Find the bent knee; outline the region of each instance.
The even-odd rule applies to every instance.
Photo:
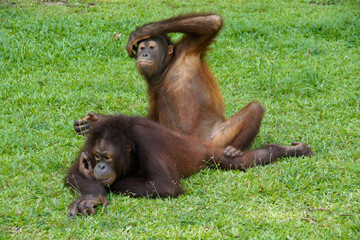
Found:
[[[213,23],[214,24],[214,28],[219,29],[222,27],[222,20],[221,16],[217,15],[210,15],[209,18]]]
[[[265,110],[261,104],[257,102],[252,102],[248,104],[247,108],[248,108],[252,111],[258,113],[259,115],[263,115],[265,111]]]

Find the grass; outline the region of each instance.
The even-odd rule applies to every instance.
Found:
[[[182,1],[178,0],[148,1],[95,1],[39,2],[27,0],[0,0],[0,151],[1,157],[0,178],[0,239],[234,239],[359,239],[360,226],[360,2],[356,0],[343,1],[309,0],[287,1],[264,0],[252,1]],[[117,195],[108,195],[110,203],[107,208],[97,208],[97,215],[86,218],[67,219],[67,212],[70,202],[76,198],[61,182],[85,139],[76,135],[72,129],[73,121],[91,111],[107,114],[119,112],[131,115],[146,116],[148,104],[145,84],[125,50],[128,36],[137,26],[183,13],[204,11],[220,13],[226,23],[207,59],[217,79],[226,103],[227,116],[231,116],[250,101],[257,100],[268,109],[260,133],[254,143],[254,148],[270,142],[289,144],[293,141],[302,141],[310,144],[316,155],[311,158],[289,158],[265,167],[259,167],[243,172],[206,169],[182,181],[188,192],[178,198],[156,199],[134,199]],[[113,33],[122,33],[118,40],[112,40]],[[307,211],[310,209],[324,209],[329,211]]]

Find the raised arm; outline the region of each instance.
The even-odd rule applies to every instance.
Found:
[[[180,16],[161,21],[148,24],[132,32],[129,37],[128,43],[126,47],[130,57],[134,57],[133,51],[134,45],[138,43],[139,41],[173,32],[173,33],[177,32],[186,34],[189,39],[197,38],[197,41],[190,41],[196,45],[188,47],[193,47],[198,48],[200,45],[201,47],[200,51],[207,47],[220,30],[222,26],[222,20],[219,15],[209,14],[198,14],[196,15],[192,15]],[[182,41],[186,41],[185,37]]]

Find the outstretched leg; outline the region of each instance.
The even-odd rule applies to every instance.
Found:
[[[230,145],[240,150],[244,150],[247,149],[255,138],[259,131],[261,123],[264,113],[264,109],[260,104],[256,102],[252,102],[238,112],[229,119],[227,121],[217,124],[208,139],[208,141],[211,145],[223,148]]]
[[[313,155],[310,147],[303,143],[294,143],[290,146],[283,146],[275,144],[269,144],[261,148],[252,151],[244,152],[241,156],[233,157],[226,157],[225,155],[221,155],[221,150],[219,154],[214,156],[215,163],[219,165],[222,168],[226,169],[241,170],[246,171],[247,168],[253,167],[257,165],[265,165],[274,162],[278,159],[282,157],[295,157],[304,156],[309,157]],[[209,163],[211,166],[211,161]]]

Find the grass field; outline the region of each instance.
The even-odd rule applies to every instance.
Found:
[[[43,2],[24,0],[0,0],[0,152],[1,156],[0,179],[0,239],[259,239],[359,239],[360,233],[360,1],[295,0],[217,1],[188,1],[176,0],[146,1],[142,0]],[[146,116],[148,104],[145,82],[137,72],[133,59],[129,58],[125,50],[128,35],[139,25],[188,12],[216,12],[224,17],[224,27],[206,58],[217,79],[226,103],[228,118],[253,99],[261,102],[267,110],[262,127],[253,147],[272,142],[287,145],[294,141],[302,141],[311,145],[316,156],[310,158],[289,158],[265,167],[259,167],[243,172],[206,169],[182,182],[188,192],[178,198],[156,199],[134,199],[117,195],[108,195],[110,203],[107,208],[97,208],[96,216],[67,219],[68,205],[77,197],[63,185],[64,177],[85,139],[74,134],[72,123],[90,111],[108,114],[119,112],[130,115]],[[112,38],[114,33],[122,34],[116,41]]]

